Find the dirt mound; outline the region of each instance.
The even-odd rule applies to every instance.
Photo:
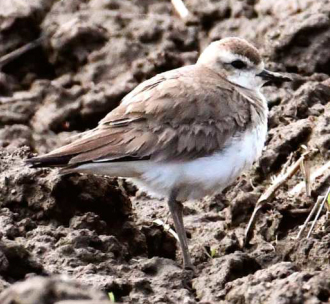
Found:
[[[265,1],[238,1],[185,0],[191,15],[185,22],[177,16],[170,1],[112,0],[84,0],[44,1],[2,0],[0,15],[0,57],[39,37],[43,37],[42,43],[10,62],[0,63],[0,233],[0,303],[73,303],[99,304],[114,296],[116,302],[127,303],[324,303],[330,300],[330,226],[324,212],[310,239],[295,240],[299,229],[319,195],[323,195],[330,183],[330,170],[326,170],[313,182],[311,196],[307,196],[302,184],[303,176],[300,172],[289,180],[261,210],[248,245],[243,242],[244,230],[258,198],[270,186],[272,176],[279,174],[282,167],[297,160],[308,149],[312,150],[309,155],[309,165],[313,173],[330,161],[330,52],[330,7],[327,1]],[[269,133],[265,150],[260,160],[248,174],[244,175],[223,194],[196,202],[186,202],[184,212],[192,255],[198,274],[189,287],[183,284],[180,258],[174,237],[156,223],[156,219],[167,222],[168,212],[165,202],[145,196],[125,181],[95,176],[60,176],[56,170],[32,169],[24,165],[23,160],[36,152],[44,153],[68,141],[71,136],[95,126],[102,117],[118,105],[121,99],[139,83],[158,73],[195,62],[200,51],[210,42],[227,36],[240,36],[251,41],[262,50],[267,68],[291,73],[294,81],[281,87],[262,88],[269,102]],[[57,275],[69,275],[70,281]]]

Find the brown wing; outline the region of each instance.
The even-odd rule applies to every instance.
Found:
[[[31,163],[64,164],[76,164],[94,161],[112,161],[122,159],[152,159],[157,161],[170,160],[189,160],[209,155],[224,148],[228,138],[237,132],[245,129],[250,123],[250,101],[235,90],[231,84],[209,69],[194,65],[163,73],[141,84],[123,99],[122,103],[105,117],[99,124],[97,128],[87,132],[79,139],[44,156],[31,159]]]

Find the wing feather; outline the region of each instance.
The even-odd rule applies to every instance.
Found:
[[[224,148],[229,138],[237,132],[245,130],[250,124],[250,100],[235,89],[233,85],[212,71],[201,66],[194,65],[163,73],[141,84],[124,98],[121,104],[104,118],[94,130],[89,131],[81,138],[44,156],[33,158],[28,161],[34,164],[50,164],[54,162],[58,165],[77,164],[95,161],[114,161],[122,158],[143,159],[148,158],[157,161],[180,160],[189,160],[209,155]]]

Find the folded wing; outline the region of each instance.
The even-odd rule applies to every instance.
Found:
[[[56,166],[77,165],[90,162],[106,162],[149,159],[157,161],[166,161],[189,160],[209,155],[224,148],[228,139],[238,132],[245,130],[250,125],[250,104],[249,100],[233,88],[232,84],[210,70],[196,65],[182,68],[160,74],[141,84],[123,99],[122,103],[104,118],[95,129],[83,133],[81,138],[55,150],[46,155],[30,159],[27,161],[35,166]]]

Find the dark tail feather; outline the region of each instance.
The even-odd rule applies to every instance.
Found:
[[[29,165],[34,168],[45,167],[60,167],[68,165],[68,164],[70,160],[74,155],[66,155],[64,156],[45,156],[35,157],[25,160],[25,163]]]

